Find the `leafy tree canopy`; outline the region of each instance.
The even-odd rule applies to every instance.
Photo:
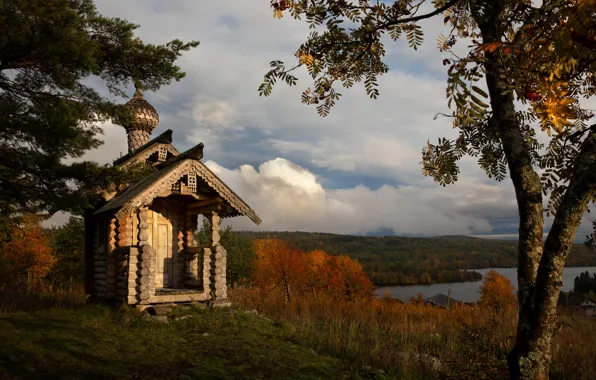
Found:
[[[55,266],[50,273],[50,277],[52,284],[59,286],[84,284],[84,226],[83,219],[79,217],[71,216],[67,223],[59,227],[55,227],[51,229],[52,243],[56,260]]]
[[[587,271],[582,273],[574,279],[574,286],[572,291],[573,293],[588,294],[591,292],[596,294],[596,274],[591,274]]]
[[[288,304],[297,296],[303,297],[308,294],[317,297],[321,296],[339,299],[357,300],[370,299],[373,294],[373,284],[357,261],[343,255],[335,256],[327,255],[323,250],[315,250],[307,253],[278,238],[254,239],[256,256],[251,284],[262,289],[265,294],[274,293],[283,294]]]
[[[88,162],[66,163],[101,145],[99,122],[108,120],[121,121],[130,116],[121,107],[88,85],[94,78],[102,81],[111,95],[125,96],[124,91],[133,79],[139,87],[153,91],[185,75],[174,63],[181,53],[197,46],[198,42],[185,43],[176,39],[164,45],[146,44],[134,38],[134,31],[139,26],[122,19],[103,17],[98,13],[92,0],[2,0],[0,4],[0,126],[0,214],[7,215],[22,212],[53,212],[60,210],[79,212],[88,203],[89,195],[108,186],[121,176],[114,167]]]
[[[516,305],[516,299],[513,286],[510,280],[506,277],[491,269],[485,276],[480,289],[480,297],[479,304],[485,307],[492,308],[498,312]]]
[[[11,232],[12,240],[0,246],[0,262],[4,263],[1,268],[8,271],[1,274],[2,282],[13,285],[26,285],[30,288],[35,287],[37,288],[42,286],[42,281],[54,266],[56,262],[54,251],[51,246],[49,234],[40,225],[40,217],[33,215],[28,215],[21,218],[23,223],[19,226],[15,226]]]

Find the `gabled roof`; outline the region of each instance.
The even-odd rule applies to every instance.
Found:
[[[93,214],[99,214],[107,211],[119,209],[115,217],[119,219],[129,214],[134,210],[140,207],[149,205],[160,194],[169,189],[179,180],[181,176],[191,172],[195,173],[229,205],[233,208],[234,212],[229,212],[221,215],[223,218],[241,215],[245,215],[257,225],[261,223],[261,219],[256,214],[241,198],[228,187],[210,170],[200,161],[203,155],[203,145],[202,143],[185,152],[166,161],[156,166],[156,172],[148,176],[142,180],[130,186],[123,192],[113,198]]]
[[[159,144],[171,144],[173,140],[172,141],[172,136],[173,130],[169,129],[164,132],[148,142],[132,152],[130,152],[114,161],[113,164],[116,165],[120,165],[126,162],[130,159],[139,154],[143,152],[154,145]],[[174,149],[172,145],[173,150]]]
[[[582,302],[581,306],[584,307],[592,307],[596,306],[596,301],[590,298],[586,298],[584,302]]]
[[[445,308],[448,306],[452,306],[457,304],[458,303],[462,303],[452,297],[450,297],[441,293],[440,293],[426,299],[425,302],[431,303],[441,307]]]
[[[572,294],[573,295],[560,296],[558,302],[558,306],[581,306],[588,301],[590,301],[594,303],[596,303],[595,301],[582,295]]]
[[[203,155],[203,150],[204,146],[203,143],[199,143],[199,144],[191,148],[183,153],[173,157],[157,165],[157,170],[173,165],[178,162],[188,158],[196,160],[202,159]]]

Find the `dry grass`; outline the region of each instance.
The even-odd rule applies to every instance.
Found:
[[[418,306],[377,299],[367,302],[338,301],[319,297],[295,298],[290,305],[286,305],[284,299],[274,294],[264,295],[256,290],[236,289],[230,291],[230,297],[236,306],[249,310],[255,309],[281,327],[286,339],[310,348],[319,353],[335,357],[361,368],[370,368],[371,377],[379,379],[494,379],[507,378],[505,356],[512,346],[516,323],[516,310],[510,310],[500,315],[488,310],[472,306],[464,306],[448,310],[425,306]],[[551,379],[592,379],[596,369],[596,319],[561,316],[562,328],[554,339]],[[80,287],[32,292],[16,288],[0,287],[0,314],[23,311],[32,312],[53,308],[64,309],[81,308],[85,303],[86,296]]]
[[[370,302],[360,302],[336,301],[324,298],[299,298],[289,305],[284,305],[284,299],[274,295],[264,296],[256,290],[237,289],[230,292],[234,303],[247,309],[255,309],[266,316],[282,323],[290,323],[295,339],[317,351],[384,372],[392,378],[446,379],[492,379],[507,378],[506,355],[513,343],[516,325],[516,310],[510,310],[499,315],[491,311],[473,306],[463,306],[449,311],[427,306],[417,306],[376,299]],[[560,319],[570,325],[563,328],[555,338],[551,379],[591,379],[596,371],[596,363],[593,359],[596,355],[596,320],[574,319],[564,316]],[[440,370],[435,366],[440,361]]]
[[[53,308],[77,308],[84,305],[87,297],[82,286],[76,285],[66,288],[60,288],[31,291],[24,287],[18,287],[0,284],[0,314],[22,311],[29,312],[33,312]]]

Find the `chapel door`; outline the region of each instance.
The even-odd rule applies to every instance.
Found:
[[[153,237],[156,254],[156,288],[173,288],[175,285],[174,272],[175,274],[172,245],[173,234],[172,227],[172,210],[166,207],[159,207],[154,211],[153,226]]]

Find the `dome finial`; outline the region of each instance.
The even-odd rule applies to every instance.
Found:
[[[144,98],[143,95],[142,89],[138,81],[135,81],[135,92],[133,96],[133,98]]]
[[[135,88],[135,92],[133,97],[125,106],[132,114],[132,119],[123,125],[127,132],[129,149],[129,153],[131,153],[139,148],[149,141],[151,133],[157,126],[159,122],[159,116],[154,107],[145,100],[143,96],[142,87],[137,79],[134,80]]]

